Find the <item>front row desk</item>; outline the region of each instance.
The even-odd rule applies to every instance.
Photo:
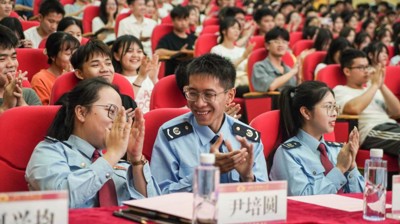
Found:
[[[340,224],[349,223],[373,223],[362,219],[363,204],[362,193],[318,195],[314,196],[287,197],[287,181],[275,181],[266,183],[254,183],[220,184],[218,190],[218,223],[336,223]],[[193,199],[193,193],[178,193],[143,199],[128,201],[125,206],[117,207],[90,208],[82,209],[68,209],[68,196],[67,191],[49,191],[45,192],[32,192],[0,193],[0,224],[59,224],[68,223],[72,224],[93,223],[115,224],[134,223],[189,223],[192,217]],[[400,175],[395,175],[393,181],[393,191],[387,192],[386,201],[386,216],[394,214],[395,219],[390,218],[376,223],[400,223]],[[118,214],[129,214],[131,220],[117,217]]]

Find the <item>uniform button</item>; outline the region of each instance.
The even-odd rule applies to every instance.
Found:
[[[316,175],[316,171],[313,171],[313,175]]]
[[[109,179],[111,175],[109,174],[111,173],[106,173],[106,178],[108,178]]]
[[[354,176],[351,174],[350,173],[349,178],[352,178]]]
[[[81,168],[85,168],[86,167],[86,163],[83,162],[80,164]]]

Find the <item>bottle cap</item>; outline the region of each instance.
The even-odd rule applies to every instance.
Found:
[[[214,165],[215,161],[215,154],[209,153],[202,153],[200,157],[200,163],[203,164],[210,165]]]
[[[371,159],[373,157],[378,158],[382,158],[383,156],[383,149],[372,148],[371,150],[370,148],[370,155]]]

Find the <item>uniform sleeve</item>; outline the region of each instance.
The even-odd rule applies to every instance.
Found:
[[[263,150],[263,144],[261,143],[259,143],[254,145],[254,158],[253,173],[255,177],[255,181],[258,182],[267,182],[268,180],[268,176],[266,160],[264,156]]]
[[[151,170],[155,178],[158,183],[161,190],[162,194],[166,194],[176,192],[191,192],[192,188],[193,172],[184,172],[185,167],[181,167],[179,163],[176,155],[175,150],[165,136],[161,128],[160,127],[153,149],[151,163]],[[183,173],[191,173],[187,175]]]
[[[288,180],[288,195],[292,196],[324,194],[335,194],[347,181],[344,175],[336,168],[333,168],[325,177],[323,167],[319,166],[313,166],[313,164],[302,164],[301,160],[294,156],[281,146],[275,153],[270,175],[271,180]],[[308,155],[302,155],[305,157]]]
[[[25,102],[29,105],[42,105],[42,104],[39,97],[38,96],[35,91],[29,88],[25,88],[24,90],[23,88],[23,95]]]
[[[346,192],[351,193],[360,193],[364,191],[365,182],[364,178],[360,173],[357,167],[354,168],[354,169],[345,174],[346,177],[348,182],[346,186]]]
[[[262,62],[258,62],[254,65],[252,75],[252,83],[256,91],[265,92],[269,90],[271,84],[275,78],[271,72],[271,71],[268,70],[263,60]]]
[[[35,149],[28,164],[25,176],[30,186],[30,189],[37,190],[68,190],[69,194],[69,206],[72,208],[87,207],[86,202],[92,199],[103,185],[111,176],[106,174],[113,174],[113,169],[105,159],[101,157],[85,168],[82,168],[82,158],[67,158],[65,151],[71,149],[64,149],[62,142],[50,143],[45,141],[40,143]]]
[[[147,197],[153,197],[161,194],[161,192],[153,176],[152,176],[149,164],[148,163],[143,166],[143,172],[145,180],[147,184],[146,191],[147,189]],[[134,181],[132,173],[132,166],[128,168],[127,176],[127,180],[128,188],[131,200],[132,199],[141,199],[146,197],[137,191],[134,186]]]

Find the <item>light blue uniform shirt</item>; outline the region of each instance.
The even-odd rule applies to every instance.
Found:
[[[67,141],[61,142],[55,140],[53,141],[48,139],[41,142],[37,145],[31,157],[27,167],[25,177],[29,184],[31,190],[69,190],[69,208],[76,208],[93,207],[98,205],[97,193],[108,180],[111,177],[115,183],[119,206],[125,200],[140,199],[145,197],[136,191],[133,184],[132,171],[130,164],[123,162],[118,163],[116,166],[112,167],[104,158],[100,157],[92,164],[91,159],[95,148],[87,142],[72,134]],[[147,193],[148,197],[159,195],[160,191],[151,174],[149,165],[145,164],[143,171],[147,185]]]
[[[319,141],[301,129],[298,134],[288,140],[278,148],[274,156],[273,163],[270,174],[271,180],[288,180],[288,195],[293,196],[304,195],[333,194],[337,193],[342,187],[345,193],[363,192],[364,186],[364,179],[356,167],[352,170],[344,174],[336,167],[338,154],[341,148],[341,144],[327,142],[323,139]],[[321,142],[326,145],[328,156],[334,167],[326,176],[324,174],[325,170],[321,162],[318,147]]]
[[[154,176],[160,187],[163,194],[175,192],[192,192],[192,183],[194,168],[200,164],[200,153],[210,153],[211,142],[210,142],[216,134],[207,126],[203,126],[198,124],[193,114],[190,112],[164,123],[159,130],[153,149],[151,163],[151,169]],[[263,146],[259,139],[260,139],[259,133],[253,129],[239,121],[227,115],[226,115],[218,134],[222,133],[224,141],[228,140],[235,151],[241,148],[239,141],[235,138],[234,130],[241,129],[248,142],[253,144],[254,156],[253,173],[257,182],[268,182],[266,162],[263,152]],[[240,182],[240,175],[235,169],[229,172],[221,175],[221,183]],[[228,149],[223,144],[223,152],[228,152]]]

